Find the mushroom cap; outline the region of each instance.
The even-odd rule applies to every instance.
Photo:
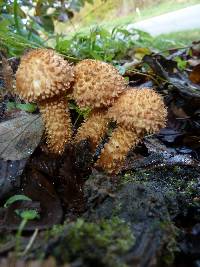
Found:
[[[92,108],[97,108],[106,107],[110,106],[119,95],[121,93],[122,93],[126,86],[126,82],[124,78],[119,74],[118,70],[111,65],[107,63],[95,60],[87,59],[78,63],[75,67],[75,81],[73,94],[75,99],[77,103],[80,107],[86,107],[88,106]]]
[[[125,128],[129,130],[135,130],[138,134],[146,132],[149,133],[153,133],[158,131],[165,126],[167,111],[164,104],[162,97],[151,89],[145,88],[140,89],[132,88],[125,91],[116,101],[110,109],[109,107],[107,115],[109,119],[114,119],[120,125]]]
[[[30,51],[21,58],[21,62],[19,67],[16,73],[16,90],[19,95],[24,99],[28,101],[39,101],[47,99],[52,97],[56,95],[59,95],[70,88],[71,83],[74,79],[74,74],[73,69],[66,60],[65,60],[59,55],[51,49],[36,49]]]

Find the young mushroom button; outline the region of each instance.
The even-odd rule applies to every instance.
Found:
[[[21,62],[16,74],[16,90],[22,99],[33,102],[37,102],[41,112],[45,126],[47,138],[47,142],[50,152],[58,154],[62,153],[64,151],[65,143],[70,141],[72,133],[70,117],[65,96],[66,92],[68,92],[74,79],[74,73],[73,69],[66,60],[65,60],[59,55],[51,49],[37,49],[29,52],[21,58]]]

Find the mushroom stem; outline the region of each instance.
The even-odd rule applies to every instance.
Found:
[[[107,142],[101,152],[101,154],[99,158],[96,163],[96,167],[99,167],[103,169],[109,173],[113,173],[117,174],[122,168],[126,158],[127,153],[130,151],[131,147],[135,147],[140,140],[140,139],[137,134],[131,130],[124,129],[123,127],[118,126],[113,132],[111,137],[108,143]]]
[[[41,101],[39,102],[39,106],[44,122],[46,131],[47,139],[47,144],[50,152],[57,154],[61,154],[64,150],[65,146],[66,143],[70,141],[72,134],[72,129],[71,125],[70,114],[67,104],[67,100],[63,97],[58,98],[57,96],[48,100]]]
[[[76,135],[75,138],[75,142],[77,143],[81,141],[82,140],[89,139],[91,143],[92,151],[94,152],[101,139],[104,135],[106,132],[109,119],[105,117],[106,112],[98,111],[92,111],[92,112],[89,116],[81,126],[78,130]]]

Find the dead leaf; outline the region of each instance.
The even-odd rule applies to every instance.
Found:
[[[61,203],[59,197],[54,188],[54,186],[44,175],[37,171],[32,169],[28,165],[27,171],[24,175],[24,179],[21,183],[21,188],[15,191],[16,194],[23,194],[31,199],[33,201],[17,201],[11,204],[8,208],[4,209],[3,216],[2,220],[0,220],[0,229],[14,230],[18,229],[21,222],[21,218],[16,214],[16,210],[36,210],[39,215],[40,215],[39,219],[31,220],[27,223],[24,229],[28,231],[36,230],[34,228],[43,229],[52,227],[53,225],[61,223],[63,216],[63,211]]]
[[[7,196],[9,194],[15,190],[20,187],[21,180],[20,176],[22,173],[26,164],[27,160],[26,159],[22,159],[24,160],[8,161],[0,160],[0,200],[1,200]]]
[[[139,60],[141,61],[142,59],[145,55],[149,55],[151,54],[151,50],[149,48],[139,47],[140,48],[135,48],[134,51],[134,57]]]
[[[199,57],[200,55],[200,41],[195,41],[197,42],[193,42],[193,44],[191,48],[192,56],[195,57]]]
[[[7,160],[20,160],[29,157],[33,152],[38,145],[41,139],[43,132],[43,126],[41,116],[37,114],[30,114],[21,112],[19,117],[6,121],[2,122],[0,125],[0,154],[2,159]]]
[[[171,85],[172,85],[175,90],[179,92],[182,97],[186,99],[195,99],[196,101],[200,101],[200,86],[191,82],[185,73],[179,71],[177,67],[177,63],[175,61],[166,59],[164,56],[156,54],[151,54],[153,55],[148,55],[144,56],[143,61],[149,65],[151,67],[155,74],[159,76],[169,83]]]
[[[190,79],[193,83],[200,84],[200,64],[196,65],[198,66],[195,66],[189,76]]]
[[[3,79],[5,89],[8,91],[12,91],[13,87],[14,76],[13,73],[12,69],[6,57],[5,57],[1,54],[0,53],[2,60],[2,66],[1,75]]]
[[[9,267],[13,266],[18,267],[16,266],[25,267],[54,267],[58,266],[55,259],[56,258],[50,257],[48,259],[42,260],[32,260],[26,261],[23,259],[18,259],[13,255],[15,254],[10,254],[6,259],[5,257],[0,259],[0,267]],[[68,264],[66,264],[61,267],[70,267],[70,265]]]
[[[193,67],[194,67],[200,64],[200,59],[196,58],[192,58],[188,60],[188,64]]]

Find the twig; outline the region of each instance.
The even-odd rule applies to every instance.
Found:
[[[17,31],[18,34],[21,34],[21,30],[19,26],[18,13],[18,5],[17,0],[14,0],[13,5],[14,14],[14,18],[15,24]]]
[[[131,72],[137,74],[148,77],[154,81],[155,83],[159,85],[159,83],[152,75],[148,74],[138,71],[133,70],[129,70],[126,72]],[[164,78],[163,80],[165,81]]]
[[[75,62],[78,62],[82,60],[75,57],[70,56],[63,54],[59,53],[60,55],[67,59],[71,60]]]
[[[38,228],[36,228],[27,245],[25,249],[21,254],[23,256],[29,251],[35,240],[37,236],[39,231]]]

